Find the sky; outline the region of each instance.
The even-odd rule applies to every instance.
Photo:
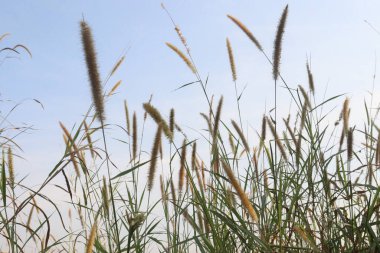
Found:
[[[1,112],[4,116],[15,103],[25,101],[10,115],[9,120],[16,125],[31,124],[35,130],[19,136],[16,141],[24,149],[15,152],[22,158],[17,159],[16,173],[20,178],[28,173],[30,182],[38,184],[45,178],[64,151],[62,132],[57,122],[61,121],[70,129],[81,120],[91,102],[91,97],[80,39],[79,22],[84,18],[93,29],[101,76],[105,78],[119,58],[126,52],[125,62],[104,88],[108,91],[118,80],[122,80],[122,84],[115,95],[106,102],[107,123],[125,125],[123,102],[126,98],[131,111],[137,111],[141,121],[142,105],[153,94],[153,104],[166,115],[173,106],[176,110],[178,120],[186,130],[195,134],[205,126],[198,113],[208,111],[206,102],[199,87],[194,85],[174,92],[177,87],[196,80],[188,68],[164,43],[170,42],[183,50],[170,19],[160,6],[161,1],[59,1],[49,0],[29,1],[6,1],[0,10],[0,34],[11,33],[0,42],[0,48],[23,44],[31,50],[32,58],[20,49],[21,55],[1,52],[0,78]],[[208,92],[217,96],[224,95],[225,101],[223,117],[236,119],[236,108],[233,85],[225,42],[226,38],[230,39],[234,52],[238,78],[237,83],[239,91],[245,90],[241,99],[243,123],[247,128],[259,129],[262,114],[273,107],[273,84],[271,67],[263,56],[248,39],[225,15],[230,14],[242,21],[253,33],[263,46],[267,54],[271,55],[278,20],[284,7],[289,3],[289,14],[284,36],[281,72],[291,87],[296,87],[300,84],[307,85],[306,59],[310,58],[316,85],[316,95],[318,99],[344,93],[352,100],[353,114],[363,115],[363,100],[373,86],[373,76],[376,72],[376,55],[380,47],[380,36],[376,29],[380,29],[380,1],[216,1],[176,1],[163,1],[186,38],[196,65],[204,79],[208,78]],[[279,110],[284,117],[291,109],[289,94],[283,89],[279,89]],[[116,148],[112,151],[115,158],[122,160],[126,150]],[[43,108],[31,99],[36,99],[43,104]],[[375,93],[379,89],[375,79]],[[151,139],[147,138],[149,149]]]

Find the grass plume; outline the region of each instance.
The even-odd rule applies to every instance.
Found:
[[[155,136],[154,143],[152,149],[151,155],[150,166],[148,176],[148,183],[147,187],[149,191],[151,191],[153,187],[154,179],[156,168],[157,160],[160,146],[161,142],[161,137],[162,129],[161,125],[158,125],[157,131]]]
[[[222,163],[224,170],[226,173],[230,181],[230,182],[235,189],[243,205],[247,210],[253,221],[258,222],[258,216],[251,203],[248,198],[246,194],[241,187],[238,181],[235,177],[233,172],[228,164],[223,160],[222,159]]]
[[[89,77],[93,101],[98,119],[102,124],[105,118],[104,107],[104,101],[103,94],[98,67],[97,59],[93,37],[91,29],[89,25],[85,21],[81,21],[80,25],[81,27],[81,32],[83,49],[85,54],[85,58]]]
[[[256,46],[260,51],[263,51],[263,49],[260,43],[259,42],[252,33],[241,21],[234,17],[230,15],[227,15],[227,17],[235,23],[249,38]]]
[[[232,74],[232,78],[234,82],[235,81],[237,80],[236,68],[234,59],[233,52],[229,39],[227,37],[226,42],[226,44],[229,58],[230,66]]]
[[[276,81],[278,77],[280,72],[280,61],[282,50],[282,43],[285,26],[288,13],[288,4],[283,11],[282,15],[278,24],[276,36],[274,44],[273,61],[273,77]]]
[[[196,70],[194,66],[188,57],[180,50],[175,46],[172,44],[167,42],[166,45],[176,53],[186,64],[193,73],[196,73]]]

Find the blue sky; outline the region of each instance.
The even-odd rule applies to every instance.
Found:
[[[1,99],[9,99],[14,102],[2,103],[2,113],[11,105],[26,98],[36,98],[44,104],[45,110],[30,101],[24,103],[10,118],[16,125],[25,122],[33,125],[37,130],[19,137],[18,141],[25,151],[18,153],[27,160],[20,163],[20,174],[31,173],[31,177],[41,179],[50,171],[52,166],[59,158],[64,148],[58,121],[64,122],[68,127],[72,127],[86,111],[91,101],[79,33],[79,22],[83,16],[93,29],[99,61],[101,77],[105,77],[120,56],[127,50],[126,60],[118,72],[109,82],[108,88],[119,80],[123,82],[118,93],[106,104],[106,112],[109,123],[124,124],[123,100],[127,99],[131,110],[142,111],[142,104],[154,93],[153,103],[164,112],[175,106],[181,124],[200,130],[204,125],[199,116],[199,111],[207,111],[207,106],[199,88],[194,86],[176,92],[172,90],[183,84],[194,81],[192,74],[176,55],[166,47],[165,41],[181,46],[169,18],[160,6],[161,1],[7,1],[0,10],[1,34],[9,32],[10,36],[1,41],[1,48],[21,43],[30,49],[33,55],[31,60],[25,52],[16,59],[7,59],[0,67]],[[305,64],[307,57],[311,57],[311,63],[316,83],[317,97],[322,98],[326,89],[328,97],[345,92],[359,106],[367,92],[372,88],[372,77],[375,70],[376,54],[379,50],[380,36],[364,20],[368,21],[380,30],[380,1],[242,1],[164,1],[166,6],[187,39],[194,59],[203,77],[209,76],[209,92],[218,95],[225,94],[225,118],[236,117],[232,83],[225,43],[226,36],[230,38],[235,53],[239,90],[246,86],[242,101],[242,110],[245,125],[254,128],[259,127],[262,113],[273,105],[273,84],[270,66],[250,41],[225,15],[230,14],[241,20],[253,32],[268,54],[272,55],[272,46],[278,20],[285,5],[289,3],[289,14],[284,40],[281,72],[292,87],[307,83]],[[279,90],[279,103],[285,115],[289,109],[289,98],[284,90]],[[123,153],[118,150],[114,150],[115,155]]]

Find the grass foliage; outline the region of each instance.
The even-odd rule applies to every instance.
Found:
[[[61,158],[38,188],[31,188],[23,184],[23,178],[15,177],[14,160],[19,149],[11,134],[22,129],[11,127],[6,115],[1,115],[1,146],[2,152],[0,185],[1,191],[0,222],[1,249],[10,252],[171,252],[175,253],[186,252],[380,252],[380,190],[377,170],[380,165],[380,128],[375,124],[379,110],[373,108],[373,103],[365,103],[365,122],[361,128],[351,125],[349,99],[345,100],[338,110],[325,113],[324,106],[340,102],[341,96],[336,96],[317,102],[312,71],[308,62],[304,69],[309,81],[308,87],[290,87],[281,75],[280,66],[282,44],[288,12],[287,5],[280,19],[274,46],[273,59],[269,58],[262,46],[249,29],[235,17],[228,15],[234,25],[248,36],[247,42],[258,49],[273,67],[274,99],[277,94],[277,86],[282,85],[287,89],[295,107],[291,114],[283,118],[277,117],[277,110],[263,116],[262,129],[257,130],[258,142],[253,142],[240,115],[240,99],[238,95],[237,74],[233,56],[233,46],[227,38],[226,56],[230,63],[237,107],[236,119],[223,118],[223,97],[216,99],[209,93],[190,52],[189,46],[178,25],[173,22],[182,47],[166,44],[188,67],[196,79],[192,84],[202,90],[208,107],[200,116],[205,124],[198,139],[189,139],[176,120],[174,108],[169,114],[161,113],[150,101],[143,104],[144,114],[140,117],[125,103],[125,126],[120,126],[125,136],[120,141],[125,144],[127,157],[123,167],[115,167],[106,143],[113,137],[105,131],[112,126],[106,121],[107,107],[104,101],[113,95],[120,83],[103,92],[104,84],[114,76],[124,59],[120,59],[102,84],[98,75],[95,47],[90,27],[85,21],[81,22],[83,48],[94,102],[89,108],[82,121],[70,129],[60,123],[66,147]],[[69,201],[63,205],[58,200],[47,197],[43,191],[56,178],[64,179],[59,186]],[[147,121],[155,122],[157,130],[149,148],[141,146]],[[53,226],[61,226],[64,233],[51,234]],[[11,48],[1,49],[17,54],[22,45]],[[53,215],[43,209],[48,204],[55,210]],[[152,192],[161,190],[160,197]],[[197,152],[203,147],[206,152]],[[335,117],[335,124],[329,123]]]

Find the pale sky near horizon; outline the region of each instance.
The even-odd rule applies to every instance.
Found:
[[[83,16],[92,28],[98,53],[101,77],[105,77],[120,56],[127,50],[126,60],[107,86],[109,88],[119,80],[123,82],[118,94],[112,97],[106,106],[108,123],[124,124],[123,100],[127,99],[131,110],[138,110],[141,119],[142,103],[149,99],[150,94],[154,94],[153,104],[165,113],[175,106],[180,123],[198,130],[205,126],[199,115],[199,111],[207,111],[207,107],[199,87],[193,86],[174,92],[172,91],[181,85],[195,80],[191,73],[179,58],[165,46],[165,42],[170,42],[182,48],[170,20],[160,5],[161,1],[39,1],[6,1],[0,11],[0,34],[12,33],[1,42],[0,48],[21,43],[28,47],[34,56],[30,59],[25,52],[18,56],[19,60],[13,58],[5,60],[0,66],[0,87],[1,99],[14,102],[2,102],[1,113],[6,113],[9,106],[26,98],[35,98],[42,102],[45,109],[30,101],[25,102],[9,119],[17,125],[25,122],[33,125],[37,130],[21,136],[17,140],[25,152],[17,152],[27,160],[20,164],[20,176],[30,172],[33,183],[41,182],[61,155],[64,147],[58,121],[62,121],[69,128],[79,121],[91,102],[91,98],[79,35],[79,22]],[[380,47],[380,35],[363,20],[366,20],[380,30],[380,1],[250,1],[163,1],[186,37],[195,61],[203,77],[209,76],[209,94],[224,95],[226,103],[224,113],[225,118],[236,117],[232,82],[225,42],[226,37],[230,38],[234,51],[237,69],[239,91],[246,87],[241,100],[244,124],[254,128],[259,127],[261,115],[273,105],[273,84],[270,65],[249,40],[225,15],[230,14],[241,20],[255,35],[270,57],[278,20],[285,5],[289,3],[289,14],[284,39],[281,72],[292,88],[307,83],[305,64],[307,57],[311,57],[311,64],[316,83],[317,97],[322,98],[327,87],[327,97],[345,92],[360,108],[359,114],[363,112],[362,103],[367,91],[372,89],[372,77],[375,72],[376,53]],[[280,90],[279,108],[286,114],[289,109],[289,97],[284,90]],[[114,150],[116,156],[124,153],[120,150]],[[8,54],[3,52],[1,58]]]

